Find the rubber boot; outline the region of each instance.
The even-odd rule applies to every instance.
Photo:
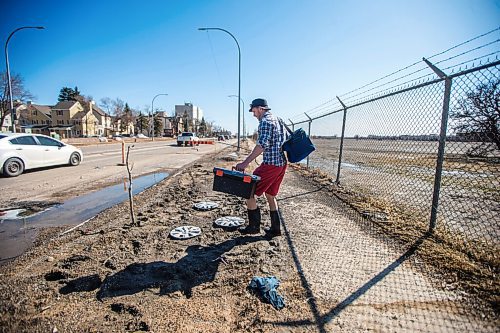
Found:
[[[280,236],[281,234],[280,223],[281,225],[281,219],[280,212],[278,211],[270,211],[271,223],[271,227],[269,228],[265,228],[265,232],[266,236],[271,238],[276,236]]]
[[[260,209],[258,208],[254,210],[247,209],[247,214],[248,212],[249,225],[246,227],[239,230],[241,234],[256,234],[260,233],[261,215]]]

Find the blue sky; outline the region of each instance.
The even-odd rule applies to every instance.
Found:
[[[23,30],[16,33],[9,42],[10,72],[22,74],[26,88],[33,93],[37,104],[56,104],[60,88],[77,86],[84,95],[90,95],[98,102],[102,97],[121,98],[134,108],[143,109],[150,107],[153,96],[159,93],[169,93],[155,99],[155,106],[172,113],[174,105],[190,102],[201,107],[207,119],[235,132],[237,128],[237,98],[226,97],[238,93],[238,55],[236,45],[229,35],[219,31],[199,32],[197,27],[218,27],[228,30],[238,39],[242,51],[241,95],[245,103],[246,122],[250,131],[258,125],[246,110],[252,98],[266,97],[274,113],[286,119],[302,113],[336,96],[354,89],[427,56],[432,55],[471,38],[496,28],[500,25],[500,1],[474,0],[369,1],[297,0],[127,1],[39,1],[7,0],[0,5],[3,19],[0,28],[0,36],[3,44],[13,29],[21,26],[42,25],[46,30]],[[3,52],[1,58],[5,65]]]

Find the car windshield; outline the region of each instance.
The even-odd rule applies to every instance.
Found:
[[[193,136],[193,133],[188,132],[184,132],[183,134],[182,132],[182,136]]]

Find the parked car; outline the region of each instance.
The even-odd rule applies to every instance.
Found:
[[[112,139],[118,141],[123,141],[123,137],[120,135],[114,135],[113,134]]]
[[[13,134],[0,134],[0,160],[1,172],[4,176],[15,177],[23,173],[25,170],[56,165],[66,165],[77,166],[83,159],[83,152],[78,148],[45,135],[24,133]]]
[[[135,136],[138,138],[147,138],[149,137],[141,133],[140,133]]]
[[[182,132],[177,138],[177,145],[180,146],[183,144],[187,146],[188,145],[195,146],[193,145],[198,145],[199,138],[192,132]]]

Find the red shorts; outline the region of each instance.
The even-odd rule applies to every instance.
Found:
[[[254,170],[253,174],[261,177],[261,180],[257,184],[255,192],[255,196],[261,196],[264,192],[272,196],[276,196],[277,195],[287,167],[286,165],[282,166],[277,166],[265,164],[262,164]]]

